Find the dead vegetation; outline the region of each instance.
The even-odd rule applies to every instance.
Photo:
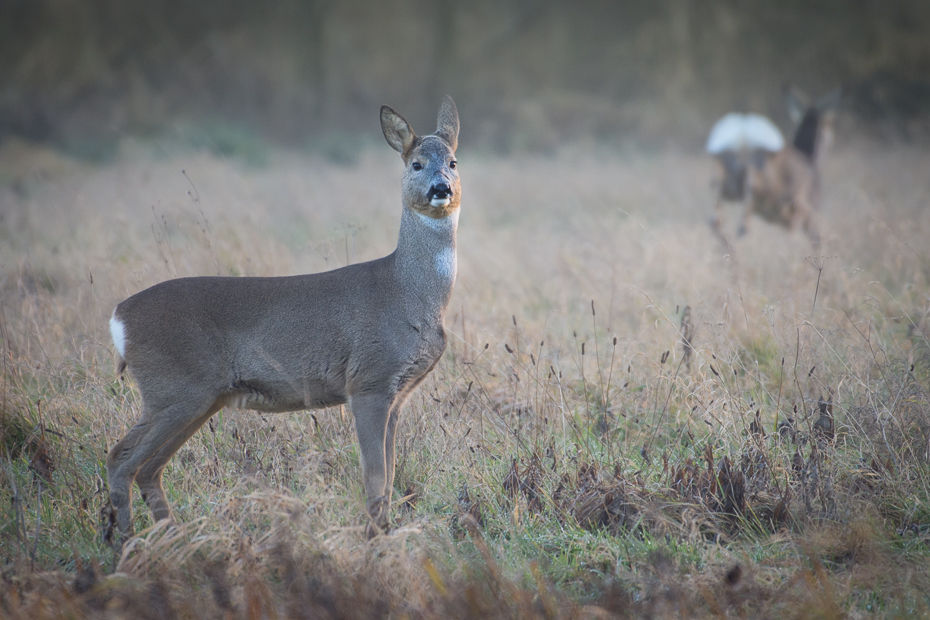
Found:
[[[450,343],[441,364],[413,397],[399,435],[394,531],[368,542],[359,516],[363,502],[351,413],[345,409],[277,416],[223,410],[191,440],[166,470],[165,486],[179,523],[151,524],[146,510],[136,510],[137,536],[117,555],[110,546],[114,526],[106,500],[104,454],[138,415],[139,395],[115,374],[105,324],[114,302],[163,278],[195,274],[266,275],[313,271],[380,256],[393,248],[399,206],[390,201],[397,174],[392,159],[369,153],[353,168],[284,153],[267,168],[249,169],[202,154],[154,160],[138,145],[107,167],[28,180],[18,192],[5,193],[0,233],[0,329],[3,339],[0,413],[0,615],[15,618],[90,617],[129,618],[860,617],[928,614],[930,577],[930,348],[926,339],[927,156],[917,150],[882,150],[849,144],[825,165],[826,256],[809,261],[807,240],[761,224],[723,258],[703,221],[710,204],[706,160],[670,152],[638,158],[568,151],[554,158],[490,159],[461,155],[468,172],[459,241],[459,280],[446,322]]]

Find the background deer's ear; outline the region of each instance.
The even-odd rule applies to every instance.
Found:
[[[837,110],[841,104],[843,95],[842,88],[838,87],[818,100],[815,106],[822,112],[831,112]]]
[[[789,116],[794,124],[799,124],[810,106],[810,101],[806,94],[794,85],[786,85],[784,88],[785,100]]]
[[[457,144],[459,129],[459,119],[456,106],[454,102],[450,96],[446,95],[443,99],[438,116],[436,135],[440,137],[448,143],[454,152],[457,148]]]
[[[392,148],[406,157],[416,138],[416,134],[407,121],[388,106],[384,105],[381,108],[380,117],[382,130],[387,142]]]

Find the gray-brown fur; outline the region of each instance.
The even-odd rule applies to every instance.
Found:
[[[397,250],[384,258],[318,274],[269,278],[196,277],[165,281],[127,299],[116,307],[111,324],[117,346],[124,346],[124,362],[135,379],[144,404],[139,422],[110,451],[107,461],[111,500],[123,535],[132,534],[131,487],[134,480],[157,521],[172,516],[160,481],[168,459],[214,414],[226,405],[275,413],[348,404],[355,417],[372,534],[388,528],[394,470],[394,434],[400,410],[412,391],[436,365],[445,347],[444,316],[455,278],[455,239],[461,190],[454,159],[459,122],[453,101],[447,96],[441,106],[437,133],[419,138],[402,118],[385,105],[380,113],[386,140],[404,156],[403,207]],[[428,200],[444,183],[449,194],[441,199]],[[120,345],[119,323],[125,335],[124,345]]]
[[[792,141],[776,153],[760,149],[743,152],[727,152],[716,156],[720,164],[719,201],[743,200],[745,207],[738,233],[741,237],[746,233],[754,215],[768,222],[783,226],[791,230],[802,228],[817,248],[820,242],[819,207],[821,195],[820,160],[832,136],[833,117],[840,98],[839,90],[829,94],[811,106],[797,89],[789,88],[786,93],[787,108],[797,127]],[[718,211],[712,223],[714,229],[724,240],[718,202]]]

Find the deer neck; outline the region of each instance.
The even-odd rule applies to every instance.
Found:
[[[442,314],[448,302],[456,276],[456,233],[459,213],[458,209],[445,218],[432,218],[404,207],[402,216],[395,261],[398,279],[402,281],[404,289],[412,292],[411,302],[426,306],[430,309]]]

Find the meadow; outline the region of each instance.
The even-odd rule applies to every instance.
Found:
[[[392,252],[399,224],[401,161],[385,144],[375,143],[336,160],[311,152],[264,149],[255,157],[127,139],[112,160],[92,165],[12,139],[0,147],[0,481],[0,616],[14,618],[367,618],[912,617],[930,613],[930,152],[913,146],[849,138],[839,140],[824,162],[823,243],[815,252],[806,237],[759,221],[727,251],[706,226],[713,209],[710,161],[695,147],[626,150],[579,143],[546,155],[501,156],[463,149],[459,153],[463,195],[458,241],[458,279],[446,319],[449,344],[441,363],[409,401],[400,424],[392,533],[367,541],[359,459],[350,411],[344,407],[279,416],[224,409],[183,447],[167,467],[164,484],[178,522],[156,524],[135,492],[136,537],[118,551],[107,496],[105,454],[137,418],[141,403],[131,377],[117,378],[107,321],[117,301],[167,278],[194,275],[284,275],[325,270]],[[734,206],[726,211],[731,234],[739,216]]]

